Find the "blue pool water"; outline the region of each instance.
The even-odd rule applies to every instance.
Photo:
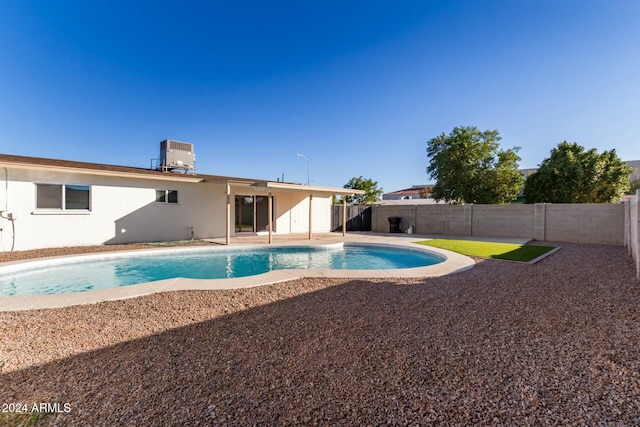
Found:
[[[76,292],[125,286],[172,278],[216,279],[244,277],[284,269],[352,269],[359,270],[382,269],[399,269],[426,266],[442,262],[444,258],[426,252],[380,246],[343,246],[334,248],[303,247],[253,248],[249,250],[216,250],[158,255],[132,256],[33,268],[3,274],[0,269],[0,296],[48,294]]]

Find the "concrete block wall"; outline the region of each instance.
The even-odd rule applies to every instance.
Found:
[[[437,234],[471,236],[471,226],[465,219],[465,211],[462,206],[448,205],[420,205],[415,207],[417,208],[417,215],[413,224],[417,233],[428,234]]]
[[[388,218],[393,216],[402,218],[400,225],[400,230],[405,230],[412,224],[415,228],[416,218],[416,206],[411,205],[389,206],[379,206],[377,205],[372,207],[372,231],[381,232],[389,232],[390,228]]]
[[[511,204],[510,205],[377,205],[372,207],[372,232],[389,232],[388,217],[397,216],[402,218],[400,226],[403,231],[412,224],[416,234],[491,237],[515,237],[539,240],[621,245],[625,244],[625,204],[539,204],[523,205]]]
[[[560,241],[580,243],[624,245],[624,204],[546,204],[545,236],[547,241]]]
[[[625,202],[625,245],[627,246],[629,254],[633,258],[637,273],[637,276],[640,280],[640,190],[638,190],[635,197]]]
[[[507,237],[532,238],[534,225],[534,205],[474,205],[472,212],[472,235],[486,237]]]
[[[631,225],[630,241],[632,242],[633,248],[633,253],[634,257],[638,263],[638,268],[640,271],[640,190],[636,193],[636,197],[631,201],[631,213],[630,217]]]

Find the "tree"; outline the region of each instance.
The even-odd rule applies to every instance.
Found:
[[[515,199],[522,185],[523,179],[518,169],[518,162],[521,158],[517,155],[518,147],[504,151],[499,149],[498,141],[501,139],[497,130],[487,130],[482,132],[475,127],[455,127],[448,136],[444,133],[427,142],[427,154],[431,161],[426,171],[431,178],[437,181],[433,189],[432,198],[454,204],[471,203],[487,204],[506,203]]]
[[[382,188],[378,188],[378,182],[371,179],[365,179],[361,176],[351,178],[348,183],[344,185],[344,188],[362,190],[366,193],[362,195],[346,196],[347,203],[358,204],[370,204],[380,200],[383,193]]]
[[[537,171],[529,176],[525,182],[524,193],[527,203],[618,203],[624,194],[630,187],[629,176],[633,170],[617,156],[615,150],[605,151],[599,155],[596,149],[585,150],[580,144],[564,141],[551,151],[550,157],[544,160]]]

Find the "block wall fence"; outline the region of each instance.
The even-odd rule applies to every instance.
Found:
[[[631,200],[617,204],[520,204],[498,205],[373,205],[372,210],[372,231],[385,233],[390,231],[388,217],[401,217],[400,229],[405,230],[411,226],[416,234],[452,235],[459,236],[529,238],[534,240],[594,244],[626,245],[640,275],[640,232],[639,228],[640,190]]]
[[[627,247],[629,255],[633,258],[636,268],[638,278],[640,279],[640,190],[638,190],[633,198],[625,202],[625,246]]]

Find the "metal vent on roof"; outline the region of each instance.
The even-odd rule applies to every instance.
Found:
[[[195,170],[195,155],[193,151],[193,144],[171,140],[165,140],[160,142],[160,163],[158,167],[159,170],[167,171],[171,171],[175,169],[181,169],[185,170],[185,173],[191,170]]]
[[[179,150],[183,151],[192,152],[193,150],[193,144],[176,141],[170,140],[165,140],[161,142],[161,150],[167,150],[165,149],[174,150]]]

